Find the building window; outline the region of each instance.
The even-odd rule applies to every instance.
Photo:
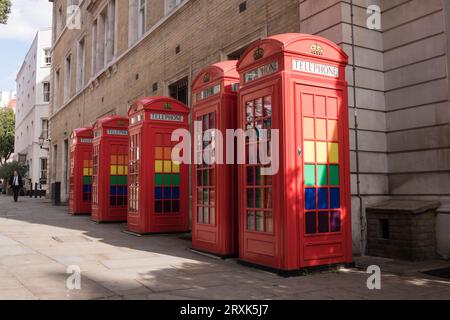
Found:
[[[170,85],[169,86],[169,93],[170,97],[174,98],[187,105],[188,103],[188,77],[186,77]]]
[[[50,82],[43,82],[43,102],[50,102]]]
[[[172,11],[184,1],[185,0],[165,0],[165,13],[166,15],[170,13]]]
[[[93,29],[93,50],[95,50],[95,54],[93,54],[93,74],[103,69],[108,62],[112,61],[115,55],[116,51],[116,0],[113,0],[108,2],[107,6],[101,12],[98,17],[94,22]]]
[[[71,92],[70,88],[71,82],[71,55],[70,55],[66,57],[65,65],[65,69],[64,88],[64,101],[68,101],[70,97]]]
[[[51,65],[51,60],[52,62],[51,55],[51,50],[49,49],[44,49],[44,64],[47,66]]]
[[[41,137],[45,139],[46,140],[48,140],[49,134],[48,136],[48,131],[49,123],[48,119],[41,119]]]
[[[145,25],[146,1],[144,0],[139,0],[138,22],[138,35],[139,39],[145,32]]]
[[[61,85],[60,80],[61,82],[60,75],[60,69],[58,69],[55,73],[55,85],[53,90],[54,99],[53,97],[54,105],[54,110],[55,110],[59,109],[60,105],[60,91]]]
[[[62,7],[63,6],[59,7],[56,13],[56,38],[58,38],[61,33],[63,29],[63,14]]]
[[[105,65],[105,49],[106,37],[107,15],[107,10],[105,9],[104,11],[100,13],[97,24],[97,72],[101,70]]]
[[[47,172],[48,164],[48,159],[46,158],[41,158],[40,161],[40,183],[44,185],[45,185],[47,184],[47,180],[48,176],[47,177],[48,170]]]
[[[93,77],[97,71],[97,34],[98,24],[97,20],[95,20],[93,21],[92,32],[92,69],[91,71]]]
[[[105,45],[106,49],[106,61],[108,62],[112,61],[112,60],[115,55],[116,35],[116,0],[113,0],[108,3],[107,10],[107,18],[106,41]]]
[[[78,42],[77,57],[77,92],[83,88],[84,84],[85,72],[84,73],[85,67],[85,37]]]
[[[146,0],[129,0],[129,46],[133,45],[138,39],[142,37],[146,30]]]

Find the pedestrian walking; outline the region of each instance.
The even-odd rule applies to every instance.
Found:
[[[13,191],[14,201],[17,202],[18,202],[19,192],[23,186],[23,182],[22,178],[18,172],[19,171],[14,171],[14,173],[10,178],[9,184]]]

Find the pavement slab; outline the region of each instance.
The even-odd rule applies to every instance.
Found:
[[[138,237],[123,232],[127,226],[123,224],[96,224],[85,216],[74,217],[67,214],[67,207],[51,205],[47,200],[22,198],[18,204],[12,204],[10,197],[0,196],[0,299],[16,299],[71,300],[86,299],[101,300],[105,299],[116,300],[129,299],[142,300],[209,299],[229,299],[236,300],[259,299],[358,299],[362,300],[373,299],[413,300],[418,299],[450,299],[450,281],[426,275],[419,272],[450,265],[449,261],[437,260],[418,263],[371,257],[355,257],[356,267],[319,273],[310,273],[299,277],[285,278],[269,272],[240,265],[235,259],[221,260],[190,251],[190,242],[179,238],[183,235],[157,235]],[[379,265],[382,271],[382,290],[369,290],[367,286],[368,275],[365,270],[371,265]],[[76,276],[68,267],[79,267],[81,288],[77,290],[69,290],[66,282]]]

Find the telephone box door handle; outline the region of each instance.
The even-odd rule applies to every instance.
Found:
[[[298,156],[301,157],[302,153],[302,149],[299,145],[297,152],[298,152]]]

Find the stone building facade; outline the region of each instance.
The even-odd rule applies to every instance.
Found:
[[[366,241],[366,206],[391,198],[422,200],[437,200],[441,202],[437,222],[438,252],[443,255],[450,255],[450,174],[449,81],[448,77],[449,55],[449,2],[444,0],[163,0],[54,0],[52,92],[50,127],[51,140],[49,165],[51,181],[62,182],[62,199],[67,198],[68,140],[72,129],[90,124],[100,117],[111,114],[125,115],[130,102],[137,98],[148,95],[170,95],[191,104],[189,88],[196,73],[206,65],[222,60],[237,58],[250,43],[266,36],[289,32],[299,32],[321,35],[342,46],[350,57],[348,69],[351,150],[353,236],[355,253],[363,253]],[[73,29],[66,17],[67,6],[75,4],[81,7],[80,29]],[[378,15],[369,9],[380,8],[381,26],[373,30],[370,22]]]

